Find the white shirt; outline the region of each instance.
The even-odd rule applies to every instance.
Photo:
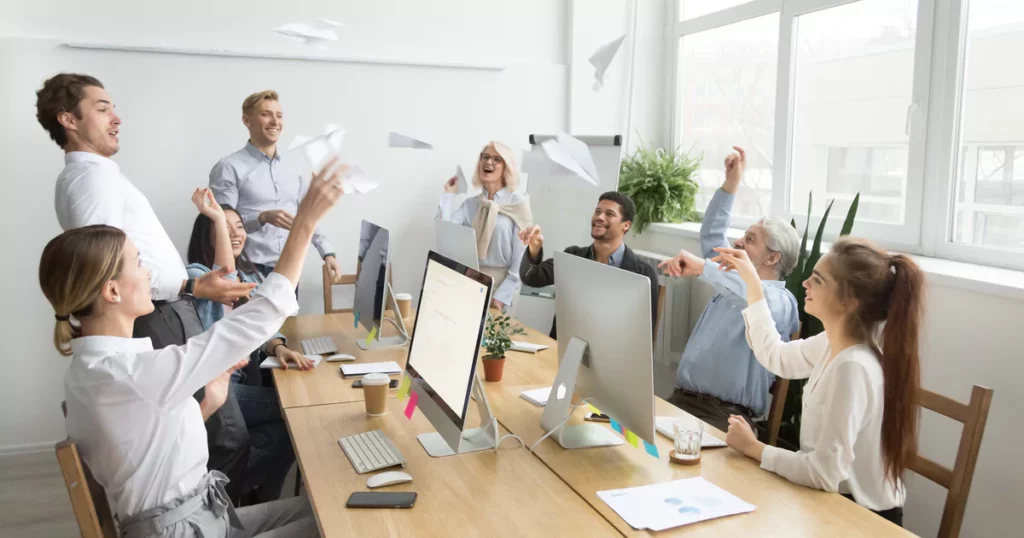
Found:
[[[104,336],[79,337],[72,341],[73,359],[64,379],[68,412],[66,420],[67,430],[96,479],[105,489],[122,519],[163,504],[195,489],[207,471],[207,434],[198,403],[191,395],[273,335],[287,317],[298,311],[293,284],[280,274],[272,273],[256,291],[254,299],[224,317],[209,330],[192,338],[184,346],[171,346],[154,351],[149,338],[136,339]]]
[[[65,231],[90,225],[103,224],[122,229],[139,250],[143,265],[152,271],[152,293],[155,300],[176,300],[183,281],[188,278],[182,258],[164,229],[145,196],[121,173],[118,165],[110,159],[93,153],[83,152],[70,152],[65,155],[65,167],[56,181],[55,206],[59,224]]]
[[[906,494],[902,484],[898,487],[886,478],[882,454],[881,435],[884,398],[883,374],[879,358],[869,345],[858,345],[845,349],[828,362],[830,347],[825,333],[806,339],[783,344],[766,302],[762,300],[743,311],[747,329],[747,340],[757,359],[766,369],[785,378],[796,379],[809,378],[804,388],[799,453],[769,446],[763,450],[761,468],[778,474],[798,484],[826,491],[852,494],[856,502],[872,510],[881,511],[903,506]]]

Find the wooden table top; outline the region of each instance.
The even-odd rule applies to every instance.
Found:
[[[706,449],[698,466],[682,466],[670,463],[671,440],[656,434],[659,460],[630,445],[566,451],[549,437],[531,454],[509,439],[497,454],[488,454],[488,476],[500,475],[506,462],[538,459],[590,506],[595,522],[611,523],[623,535],[647,535],[649,531],[635,531],[596,495],[597,491],[639,486],[699,476],[758,507],[754,512],[667,530],[660,535],[715,536],[730,535],[767,536],[914,536],[842,496],[801,487],[762,469],[756,463],[728,448]],[[400,403],[394,399],[389,401],[392,411],[382,419],[366,419],[362,403],[304,408],[285,405],[285,412],[305,475],[315,474],[308,487],[341,507],[351,492],[365,490],[365,476],[358,477],[336,443],[338,437],[377,427],[384,429],[410,461],[410,475],[419,472],[412,468],[412,457],[440,478],[451,466],[476,465],[457,461],[480,454],[433,460],[427,468],[428,458],[407,428],[422,433],[433,429],[418,413],[410,423],[399,413]],[[520,397],[521,391],[551,385],[557,371],[557,343],[538,331],[530,329],[518,339],[551,346],[536,354],[508,352],[502,382],[484,383],[490,407],[502,426],[531,445],[545,433],[540,426],[541,409]],[[331,506],[320,523],[332,536],[336,529],[347,531],[370,529],[382,533],[396,531],[397,527],[374,522],[354,523],[349,511]],[[305,316],[288,320],[293,333],[285,332],[289,338],[319,336],[318,330],[345,323],[344,313],[327,316]],[[312,401],[329,394],[333,398],[352,388],[325,390],[329,383],[319,384],[319,371],[297,385],[308,393],[291,401]],[[657,416],[689,416],[685,412],[656,397]],[[531,519],[559,525],[550,518],[537,516],[551,508],[547,501],[537,505],[538,512],[519,506]],[[540,535],[582,536],[576,522],[563,533],[545,524]],[[449,505],[438,509],[460,522],[466,513]],[[515,464],[507,479],[509,488],[522,478]],[[389,512],[377,518],[390,523],[405,516]],[[585,409],[579,409],[568,425],[581,424]],[[371,359],[405,361],[405,350],[393,350],[396,358]],[[312,372],[275,372],[279,379]],[[708,432],[724,440],[724,433],[708,425]],[[338,348],[343,352],[361,351],[350,341],[351,348]],[[559,508],[553,520],[567,519]],[[349,314],[346,326],[352,331],[352,318]],[[470,405],[471,412],[476,416],[476,405]],[[454,527],[439,527],[454,533]]]

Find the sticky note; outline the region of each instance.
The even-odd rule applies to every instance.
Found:
[[[610,423],[612,428],[619,433],[625,435],[624,431],[620,423],[617,422],[614,418],[610,418]]]
[[[409,401],[404,411],[406,417],[411,420],[418,401],[418,393],[410,393]]]
[[[360,319],[360,313],[355,311],[354,316],[354,328],[358,328],[359,323]]]
[[[660,455],[656,446],[645,441],[644,440],[644,444],[646,452],[655,458],[660,459]]]
[[[635,433],[629,430],[626,430],[625,436],[628,443],[634,447],[638,447],[638,442],[639,440]]]
[[[596,415],[600,415],[601,414],[599,410],[595,407],[592,405],[588,403],[588,408],[590,412]]]
[[[411,379],[407,376],[403,376],[402,380],[398,388],[398,397],[400,401],[404,401],[409,394],[411,383]]]
[[[368,345],[370,344],[372,340],[376,337],[377,333],[377,327],[373,327],[375,328],[372,328],[366,339],[365,344]]]

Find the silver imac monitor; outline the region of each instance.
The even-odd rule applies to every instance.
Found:
[[[399,335],[390,337],[383,337],[384,328],[382,323],[388,302],[395,302],[389,283],[389,245],[390,235],[388,230],[363,219],[361,224],[354,303],[354,311],[357,325],[361,324],[374,337],[368,339],[356,338],[361,349],[401,346],[407,342],[407,334],[400,318],[396,321],[389,319],[398,329]],[[397,306],[393,305],[392,312],[398,312]]]
[[[418,439],[429,455],[437,457],[495,448],[497,444],[497,424],[490,413],[476,373],[477,360],[487,317],[492,280],[489,276],[430,250],[427,259],[413,334],[405,369],[410,381],[410,393],[417,393],[419,409],[435,428],[436,432],[419,435]],[[468,429],[466,425],[471,392],[480,408],[483,427]]]
[[[439,219],[435,219],[436,251],[446,257],[475,270],[479,270],[479,261],[477,249],[475,229]]]
[[[604,424],[564,426],[564,421],[571,408],[570,402],[574,392],[650,444],[655,442],[655,400],[653,384],[653,349],[650,282],[647,277],[563,252],[554,252],[559,369],[542,417],[542,427],[547,431],[558,429],[552,436],[566,449],[619,445],[624,441]]]

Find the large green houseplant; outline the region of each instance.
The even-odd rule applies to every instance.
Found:
[[[703,155],[691,155],[692,151],[653,149],[641,145],[634,154],[623,159],[620,169],[618,190],[632,199],[636,205],[637,211],[633,221],[633,229],[636,234],[643,233],[651,223],[695,221],[699,218],[694,206],[699,186],[695,178],[703,160]]]
[[[809,194],[807,220],[801,243],[797,265],[787,279],[786,286],[796,299],[801,327],[800,338],[807,338],[822,333],[824,329],[819,319],[807,314],[804,307],[806,294],[802,284],[809,277],[822,255],[821,248],[824,231],[834,200],[830,201],[817,228],[810,251],[807,250],[807,246],[813,200],[813,193]],[[803,388],[806,380],[795,380],[790,383],[779,434],[780,442],[788,444],[795,449],[799,447],[799,436],[801,417]],[[850,205],[839,236],[849,235],[852,230],[859,204],[859,192]],[[792,227],[797,228],[795,221],[791,221]]]

